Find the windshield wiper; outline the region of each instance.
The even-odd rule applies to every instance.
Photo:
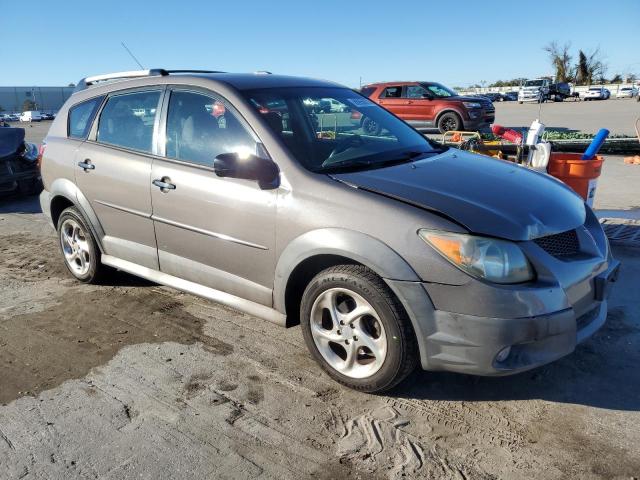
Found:
[[[433,151],[412,151],[412,150],[401,152],[399,156],[395,156],[385,160],[374,161],[366,158],[346,160],[328,165],[319,169],[319,172],[324,173],[330,173],[337,169],[338,170],[365,167],[373,167],[377,168],[411,162],[430,156],[440,154],[444,150],[435,150]]]

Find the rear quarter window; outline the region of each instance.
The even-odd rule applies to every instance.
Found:
[[[68,136],[72,138],[78,138],[83,139],[87,137],[95,114],[104,97],[97,97],[78,104],[70,108],[68,118]]]
[[[363,96],[370,97],[376,89],[375,87],[365,87],[361,89],[360,92]]]

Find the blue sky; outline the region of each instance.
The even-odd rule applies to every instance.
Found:
[[[0,0],[0,85],[65,85],[87,75],[138,68],[119,43],[123,40],[146,67],[217,69],[228,71],[250,71],[261,70],[329,79],[357,87],[361,76],[363,82],[398,79],[419,79],[439,81],[451,86],[465,86],[483,81],[544,75],[552,71],[542,47],[550,41],[571,42],[574,56],[579,48],[590,52],[599,46],[609,67],[608,74],[631,72],[640,73],[640,0],[620,0],[609,2],[591,0],[483,1],[437,2],[421,1],[304,1],[181,0],[83,2],[72,0]]]

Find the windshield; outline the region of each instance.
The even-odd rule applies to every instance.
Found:
[[[600,92],[601,90],[601,88],[599,87],[593,87],[588,90],[593,91]]]
[[[538,87],[543,85],[543,80],[530,80],[525,83],[525,87]]]
[[[428,83],[424,82],[426,83],[421,83],[422,86],[427,89],[430,93],[436,97],[443,98],[455,96],[459,96],[457,92],[445,86],[438,83]]]
[[[433,144],[422,135],[384,109],[368,99],[346,88],[296,87],[292,88],[270,88],[245,91],[244,95],[264,117],[270,128],[284,143],[298,162],[308,170],[319,173],[327,173],[349,170],[366,170],[414,160],[428,155],[443,152],[444,148]]]

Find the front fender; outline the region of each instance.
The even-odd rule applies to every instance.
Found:
[[[343,256],[366,266],[385,279],[411,281],[420,281],[419,277],[404,259],[389,246],[377,239],[361,232],[338,228],[324,228],[307,232],[296,238],[287,245],[281,254],[276,265],[274,284],[274,308],[281,312],[285,312],[285,292],[289,278],[293,271],[300,263],[309,258],[320,255],[332,255]]]

